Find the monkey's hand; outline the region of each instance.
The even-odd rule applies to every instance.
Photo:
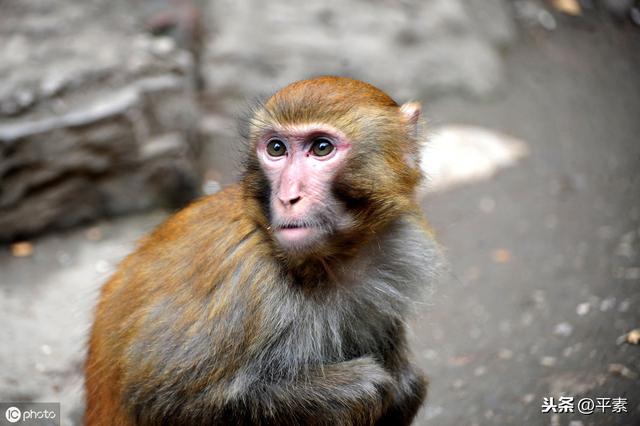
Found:
[[[391,425],[410,425],[426,396],[427,390],[427,381],[425,377],[411,365],[407,364],[405,367],[396,372],[395,386],[391,394],[391,402],[386,411],[377,421],[376,426]]]
[[[373,425],[385,410],[393,384],[393,377],[373,357],[362,357],[352,360],[333,364],[323,365],[292,381],[267,383],[254,388],[248,396],[253,418],[270,419],[267,423],[280,424],[339,425]]]

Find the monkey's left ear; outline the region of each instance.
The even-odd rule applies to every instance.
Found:
[[[420,121],[421,110],[422,108],[420,102],[407,102],[400,106],[400,111],[407,125],[408,130],[414,141],[418,140]],[[420,166],[420,153],[419,142],[416,144],[411,144],[404,156],[407,165],[418,170]]]
[[[419,102],[411,101],[413,102],[408,102],[401,105],[400,110],[404,118],[411,129],[414,133],[414,135],[417,134],[419,120],[421,113],[422,107]]]

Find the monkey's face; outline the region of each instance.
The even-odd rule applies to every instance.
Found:
[[[399,105],[379,89],[360,81],[339,77],[320,77],[293,83],[280,90],[254,111],[248,127],[247,139],[249,148],[244,179],[245,192],[259,202],[260,209],[255,209],[255,220],[270,231],[276,244],[294,260],[303,260],[310,255],[319,258],[346,254],[355,248],[354,242],[369,238],[400,214],[414,208],[415,188],[420,178],[417,133],[420,105],[414,102]]]
[[[262,169],[269,183],[270,191],[269,204],[272,234],[282,249],[292,252],[307,252],[321,246],[336,233],[347,231],[352,223],[352,218],[341,203],[333,197],[332,184],[336,175],[344,165],[352,144],[343,133],[330,126],[319,124],[289,126],[269,131],[260,137],[256,145],[256,152]]]

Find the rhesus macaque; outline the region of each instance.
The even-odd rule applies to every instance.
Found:
[[[245,172],[240,183],[190,205],[157,228],[121,265],[102,291],[91,336],[86,371],[87,425],[239,425],[409,425],[426,395],[426,380],[409,361],[404,318],[419,292],[434,278],[441,258],[416,201],[416,188],[421,177],[419,165],[419,103],[397,104],[390,97],[369,84],[345,78],[323,77],[290,84],[256,109],[248,124]]]

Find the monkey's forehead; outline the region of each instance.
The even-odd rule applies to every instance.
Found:
[[[384,127],[390,130],[399,124],[401,112],[399,106],[382,106],[374,104],[359,104],[351,102],[337,102],[332,97],[320,96],[291,99],[281,99],[266,104],[261,108],[257,109],[250,122],[253,132],[259,131],[263,132],[283,130],[292,128],[317,127],[338,130],[349,136],[354,136],[368,129]]]
[[[295,136],[318,132],[328,133],[342,139],[356,140],[368,135],[373,135],[381,131],[391,134],[395,134],[406,130],[399,119],[399,108],[395,107],[382,109],[378,107],[354,107],[347,110],[329,107],[286,111],[265,109],[257,112],[250,122],[250,135],[255,138],[273,133],[280,133]]]
[[[322,127],[339,131],[351,138],[361,135],[368,129],[384,127],[389,132],[401,122],[397,119],[401,114],[400,108],[396,102],[386,94],[368,83],[343,77],[324,76],[308,80],[304,80],[293,83],[280,90],[256,110],[251,122],[253,133],[285,130],[294,127]]]
[[[344,77],[330,76],[323,76],[316,78],[298,81],[290,84],[276,93],[267,101],[266,106],[272,108],[281,103],[298,103],[310,99],[318,101],[324,100],[332,104],[341,104],[348,107],[358,105],[374,107],[397,107],[398,105],[393,99],[381,90],[370,84],[357,80]]]
[[[294,137],[299,136],[303,136],[315,133],[325,133],[333,135],[339,138],[345,138],[347,136],[343,130],[336,126],[325,122],[313,122],[288,123],[280,123],[276,122],[267,124],[261,123],[253,127],[257,127],[258,132],[263,134],[276,133]]]

